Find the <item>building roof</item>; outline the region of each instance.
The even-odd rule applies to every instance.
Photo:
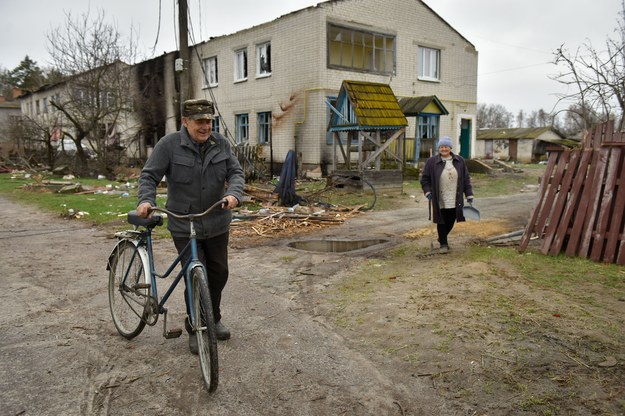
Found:
[[[400,98],[399,103],[402,112],[407,116],[416,116],[420,114],[425,113],[448,115],[449,113],[440,100],[435,96],[404,97]]]
[[[343,130],[394,129],[405,127],[408,123],[390,86],[386,84],[360,81],[352,81],[344,80],[336,102],[336,109],[344,115],[351,112],[352,116],[342,117],[333,112],[330,123],[330,129],[334,131]]]
[[[559,132],[552,127],[539,127],[535,128],[509,128],[487,129],[481,129],[477,130],[476,139],[480,140],[493,139],[503,140],[508,139],[536,139],[543,134],[547,132],[552,132],[562,138],[564,138]]]
[[[490,129],[478,129],[476,137],[477,140],[510,140],[508,139],[516,140],[520,139],[537,140],[562,146],[570,148],[576,147],[580,145],[580,140],[564,137],[558,130],[552,127],[538,127],[536,128],[512,128]],[[550,133],[552,134],[545,135],[545,133]]]

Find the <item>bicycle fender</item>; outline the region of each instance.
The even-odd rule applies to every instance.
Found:
[[[111,262],[113,258],[118,250],[118,248],[121,244],[125,244],[126,242],[130,242],[136,246],[138,245],[138,241],[136,240],[131,239],[127,238],[123,238],[119,240],[118,240],[108,257],[106,269],[108,271],[110,271],[110,268]]]
[[[201,267],[203,269],[205,276],[207,273],[205,266],[199,261],[195,261],[190,263],[187,266],[185,274],[185,278],[189,278],[192,270],[197,267]]]

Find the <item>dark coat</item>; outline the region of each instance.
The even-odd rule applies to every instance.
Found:
[[[426,161],[422,174],[420,182],[424,195],[431,191],[432,197],[432,210],[433,214],[432,218],[434,223],[443,223],[440,211],[439,197],[440,185],[440,178],[444,168],[445,162],[439,154],[431,157]],[[451,153],[453,165],[458,173],[458,184],[456,190],[456,220],[459,222],[465,221],[463,210],[464,203],[463,194],[467,197],[473,196],[472,187],[468,170],[465,161],[461,156]]]
[[[218,133],[212,133],[208,141],[208,147],[203,162],[199,151],[199,147],[190,137],[186,129],[182,127],[180,131],[167,135],[159,140],[153,150],[140,175],[138,193],[138,204],[149,202],[152,206],[156,206],[156,187],[165,175],[167,183],[167,197],[166,208],[178,214],[201,213],[226,195],[231,195],[241,201],[244,187],[244,175],[238,160],[233,154],[229,142]],[[204,240],[228,232],[232,217],[231,210],[217,209],[195,222],[197,237]],[[189,237],[189,221],[168,218],[168,227],[173,237]]]

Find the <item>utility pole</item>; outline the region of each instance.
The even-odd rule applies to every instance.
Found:
[[[190,55],[188,41],[188,9],[187,0],[178,0],[179,10],[178,8],[179,31],[179,58],[176,63],[176,71],[179,75],[179,102],[180,120],[182,120],[182,110],[184,101],[189,99],[191,73],[190,62]]]

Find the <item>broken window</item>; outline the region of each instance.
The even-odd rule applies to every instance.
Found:
[[[439,134],[439,115],[419,115],[418,118],[417,134],[420,139],[431,139],[438,138]]]
[[[258,115],[258,140],[259,144],[267,144],[271,142],[271,112],[259,112]]]
[[[257,61],[256,63],[257,71],[256,76],[266,76],[271,75],[271,46],[269,42],[257,45],[256,52]]]
[[[390,75],[395,73],[395,36],[391,35],[349,28],[330,24],[328,28],[327,50],[328,67]]]
[[[249,135],[249,118],[248,114],[236,114],[235,117],[235,123],[236,135],[235,139],[237,144],[243,143],[248,141]]]
[[[217,58],[218,57],[214,56],[203,60],[204,80],[204,87],[214,87],[218,85],[218,73]]]
[[[436,81],[440,80],[440,50],[427,47],[420,46],[418,56],[419,61],[418,66],[419,70],[418,77],[421,80],[431,80]]]
[[[247,72],[247,49],[243,49],[235,51],[234,68],[234,82],[247,80],[248,73]]]

